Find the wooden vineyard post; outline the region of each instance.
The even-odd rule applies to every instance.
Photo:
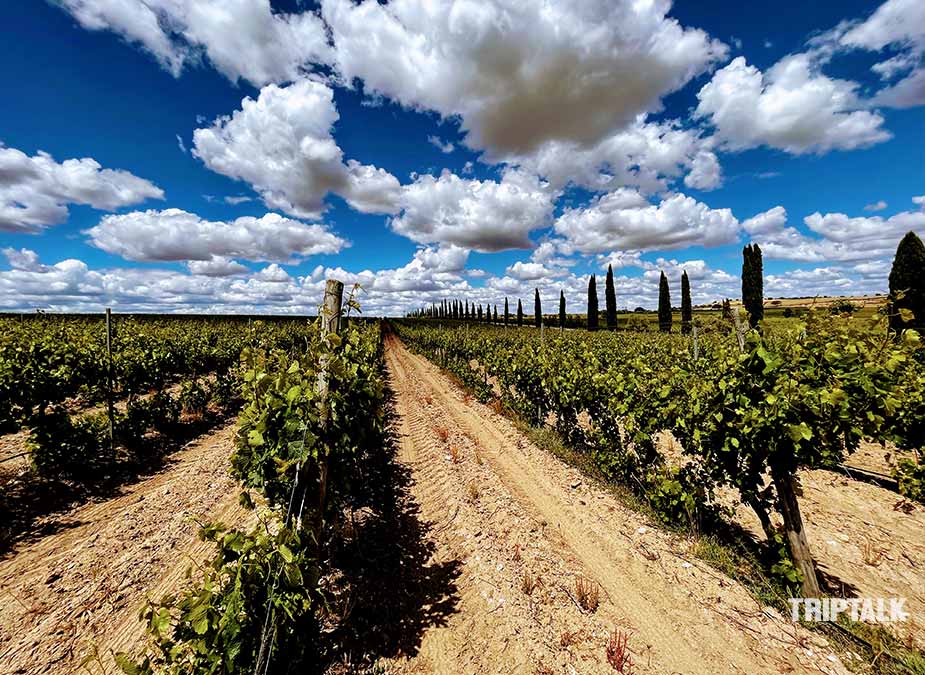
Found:
[[[328,400],[329,386],[328,366],[330,359],[330,355],[324,343],[327,336],[332,333],[339,333],[341,329],[341,319],[344,285],[340,281],[329,279],[326,283],[324,298],[321,310],[321,338],[322,344],[316,388],[319,397],[320,411],[320,424],[322,435],[327,430],[329,419]],[[314,531],[316,546],[320,541],[323,525],[327,494],[328,464],[328,449],[324,448],[323,454],[318,458],[318,511]]]
[[[114,415],[113,392],[112,361],[112,341],[111,318],[111,309],[106,307],[105,314],[106,348],[107,356],[107,387],[106,391],[108,424],[109,446],[110,453],[114,452]]]
[[[740,351],[744,353],[745,349],[745,336],[746,330],[739,314],[738,309],[732,312],[735,327],[736,337],[739,345]]]
[[[693,357],[695,361],[699,359],[699,355],[698,332],[697,325],[693,323],[692,327],[693,349]]]
[[[796,567],[801,573],[803,577],[802,587],[803,597],[810,598],[820,598],[820,591],[811,553],[793,484],[793,475],[772,475],[777,494],[785,531],[791,554]]]

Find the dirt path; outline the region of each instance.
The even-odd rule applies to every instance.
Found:
[[[756,603],[745,589],[686,553],[691,543],[651,527],[642,516],[623,507],[612,495],[584,482],[580,473],[530,444],[508,421],[463,393],[425,359],[412,354],[392,335],[387,340],[387,362],[400,420],[401,444],[399,458],[412,472],[411,494],[419,504],[421,517],[433,524],[427,536],[432,540],[435,561],[461,560],[456,610],[444,624],[428,628],[414,657],[389,664],[394,671],[410,673],[614,673],[606,659],[607,640],[614,630],[626,631],[637,673],[732,673],[847,672],[823,640]],[[599,590],[599,605],[594,612],[580,608],[577,582],[580,578]]]
[[[118,497],[77,507],[66,514],[57,516],[55,533],[19,547],[0,562],[0,673],[78,673],[81,660],[96,647],[107,672],[117,672],[110,653],[128,650],[143,638],[143,626],[137,616],[146,596],[158,597],[180,585],[189,565],[206,559],[213,544],[198,542],[196,521],[215,520],[238,524],[249,515],[237,505],[239,489],[227,470],[235,429],[234,421],[180,450],[160,473],[128,487]],[[99,665],[89,665],[89,673],[101,673]]]

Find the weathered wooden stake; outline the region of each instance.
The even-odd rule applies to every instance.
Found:
[[[817,598],[821,597],[811,552],[806,536],[797,498],[793,485],[793,475],[788,475],[772,476],[778,497],[778,501],[791,554],[795,565],[801,571],[803,578],[802,587],[803,597],[810,598]]]
[[[110,453],[114,452],[114,402],[113,404],[112,350],[111,309],[106,307],[105,314],[106,345],[107,357],[107,407],[108,425],[109,445]]]
[[[696,324],[692,325],[693,347],[693,357],[695,361],[699,359],[698,329]]]
[[[745,349],[745,337],[746,329],[741,320],[738,310],[732,312],[735,328],[736,337],[739,345],[740,351],[744,353]]]
[[[340,332],[344,284],[340,281],[329,279],[326,283],[324,299],[321,310],[321,336],[322,344],[327,335]],[[328,407],[329,381],[328,367],[330,356],[326,347],[322,345],[316,387],[316,391],[319,395],[320,413],[319,421],[322,433],[327,429],[329,413]],[[314,530],[316,543],[320,542],[326,505],[328,470],[328,448],[324,447],[323,454],[318,457],[318,499],[316,520]]]

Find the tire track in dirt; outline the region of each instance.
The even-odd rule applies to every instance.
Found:
[[[530,444],[509,421],[467,396],[426,359],[411,353],[393,336],[388,336],[386,355],[401,425],[401,461],[410,467],[414,481],[411,491],[426,518],[435,524],[431,533],[439,556],[463,560],[458,610],[445,625],[427,630],[418,655],[399,665],[402,672],[468,673],[611,672],[604,655],[608,637],[615,628],[628,631],[638,673],[715,673],[847,672],[823,638],[758,605],[745,589],[688,554],[691,542],[655,529],[642,516],[622,506],[611,494],[585,483],[580,473]],[[600,587],[600,606],[594,613],[581,610],[576,600],[575,579],[590,579]],[[524,575],[538,580],[531,594],[525,591]]]
[[[77,507],[58,517],[58,531],[19,548],[0,563],[0,673],[78,673],[81,660],[96,646],[106,673],[120,672],[111,657],[114,652],[129,651],[144,638],[144,626],[137,616],[146,596],[157,599],[183,585],[186,569],[207,559],[215,544],[197,540],[198,523],[212,519],[243,527],[252,516],[238,505],[239,487],[228,472],[228,460],[234,445],[235,421],[199,439],[173,455],[167,467],[151,477],[125,488],[120,497]],[[101,673],[99,664],[90,664],[89,673]]]

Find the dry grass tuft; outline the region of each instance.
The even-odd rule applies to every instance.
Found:
[[[454,445],[450,445],[449,450],[450,455],[453,463],[458,464],[461,460],[461,454],[458,446]]]
[[[597,584],[590,580],[579,577],[576,579],[575,588],[577,599],[580,606],[586,611],[590,613],[595,612],[599,605],[599,588]]]
[[[634,672],[634,663],[628,648],[628,634],[620,630],[615,630],[611,635],[605,650],[607,661],[615,671],[624,675],[632,675]]]
[[[480,491],[479,487],[477,483],[473,481],[469,483],[467,491],[469,499],[473,502],[477,502],[480,496]]]
[[[442,426],[437,426],[433,429],[437,435],[442,442],[447,443],[449,436],[449,431],[447,427],[440,425]]]
[[[582,632],[580,629],[572,631],[565,629],[560,636],[560,646],[563,648],[567,648],[578,643],[581,638]]]
[[[531,596],[536,587],[539,579],[535,577],[528,571],[524,571],[521,580],[521,589],[527,596]]]

